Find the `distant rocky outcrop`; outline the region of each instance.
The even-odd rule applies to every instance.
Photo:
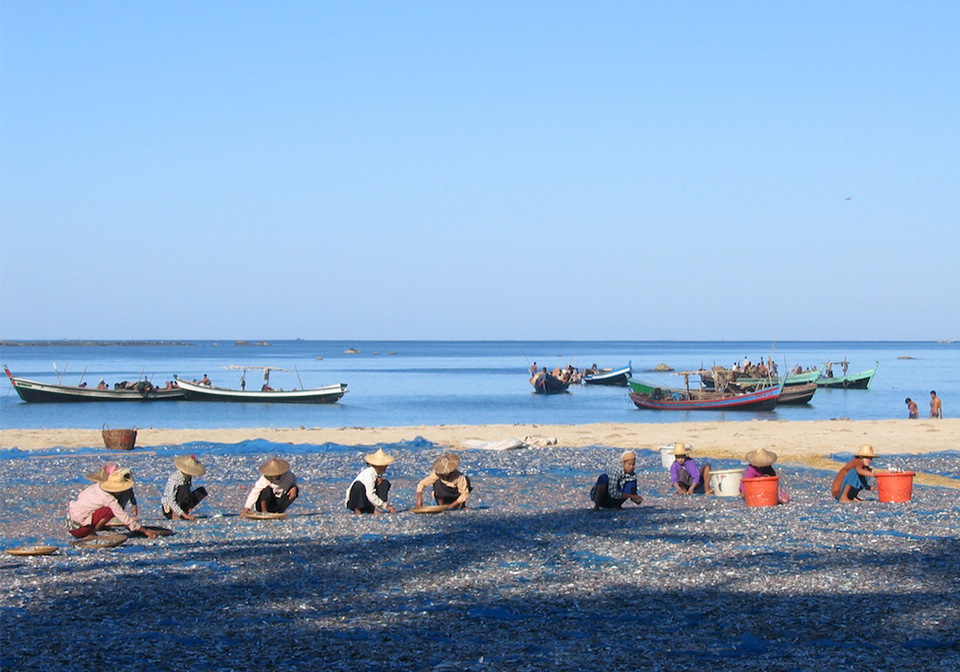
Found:
[[[659,372],[671,372],[675,370],[674,368],[664,363],[660,363],[654,367],[654,371]]]

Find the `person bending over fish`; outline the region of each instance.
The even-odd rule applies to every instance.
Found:
[[[161,500],[163,515],[168,519],[196,520],[195,516],[190,513],[208,494],[204,486],[191,491],[192,480],[193,476],[202,476],[205,472],[205,467],[191,454],[190,456],[178,456],[174,458],[175,471],[168,478]]]
[[[608,472],[600,475],[591,490],[590,495],[594,505],[594,510],[605,509],[619,509],[628,500],[639,506],[643,501],[638,491],[635,469],[636,465],[636,454],[632,451],[626,451],[621,456],[620,462]]]
[[[374,453],[365,455],[364,459],[368,466],[362,469],[346,491],[345,506],[356,514],[365,514],[396,513],[396,509],[391,505],[387,503],[391,483],[383,476],[387,468],[396,459],[386,454],[381,447]]]
[[[117,495],[132,490],[134,483],[130,469],[122,468],[113,470],[103,481],[93,483],[78,494],[77,499],[70,502],[68,506],[68,525],[71,536],[80,539],[95,535],[103,530],[114,517],[133,532],[140,531],[150,539],[158,536],[155,531],[142,527],[137,521],[126,513],[120,504]]]
[[[279,458],[274,457],[262,464],[259,468],[261,476],[255,483],[244,504],[242,512],[247,513],[251,511],[262,513],[283,513],[297,499],[299,492],[296,477],[290,469],[289,463]]]
[[[712,494],[713,490],[709,488],[710,465],[706,464],[700,469],[695,460],[688,455],[689,448],[683,442],[676,442],[674,448],[675,460],[670,469],[671,484],[680,495],[688,495],[697,493]]]
[[[447,453],[436,459],[433,464],[433,471],[418,483],[416,491],[416,507],[423,507],[423,493],[425,489],[432,486],[434,497],[437,505],[444,506],[449,509],[460,508],[466,508],[466,502],[470,495],[472,488],[469,478],[459,471],[460,457],[453,453]]]
[[[868,444],[863,444],[857,454],[845,465],[838,472],[832,484],[831,495],[841,503],[848,503],[861,500],[857,497],[861,491],[871,489],[867,478],[874,476],[871,466],[875,453],[874,448]]]

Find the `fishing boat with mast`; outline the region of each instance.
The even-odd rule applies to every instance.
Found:
[[[74,402],[105,402],[128,401],[148,402],[153,401],[176,401],[185,399],[184,393],[176,387],[157,387],[141,375],[137,381],[118,383],[113,388],[106,386],[90,387],[85,385],[81,379],[76,385],[64,385],[58,372],[58,383],[48,383],[15,376],[6,365],[4,370],[13,387],[24,402],[33,403]]]
[[[240,389],[226,388],[195,380],[189,381],[175,375],[175,379],[186,398],[191,401],[245,402],[264,403],[335,403],[347,392],[348,386],[344,382],[317,388],[303,389],[297,370],[297,377],[302,389],[282,390],[273,389],[269,383],[270,371],[287,371],[283,368],[263,366],[245,366],[231,365],[223,369],[241,371]],[[263,370],[263,383],[260,390],[247,390],[245,375],[248,370]]]

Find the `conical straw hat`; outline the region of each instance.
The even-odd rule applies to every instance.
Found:
[[[395,458],[385,453],[383,449],[381,448],[374,453],[365,455],[364,460],[372,466],[387,466],[396,460]]]
[[[684,443],[680,442],[674,443],[674,456],[686,456],[691,449],[691,448]]]
[[[119,467],[118,463],[108,462],[103,465],[98,471],[85,474],[84,478],[97,483],[103,482],[109,475]]]
[[[110,474],[105,480],[100,483],[100,487],[105,491],[113,493],[123,492],[132,488],[134,483],[131,471],[127,468],[123,468],[117,470]]]
[[[745,457],[746,461],[751,465],[755,467],[765,467],[770,466],[776,462],[777,458],[776,454],[763,448],[761,448],[747,453]]]
[[[267,461],[259,467],[259,472],[265,476],[279,476],[287,473],[290,469],[289,463],[279,458],[274,457]]]
[[[174,462],[175,467],[182,473],[192,476],[200,476],[204,474],[206,470],[204,466],[196,459],[194,455],[188,456],[179,456],[175,457]]]
[[[856,456],[857,457],[868,457],[872,458],[876,457],[876,455],[873,446],[868,444],[863,444],[860,448]]]
[[[456,471],[460,463],[460,457],[453,453],[447,453],[436,459],[433,464],[433,471],[439,475],[445,475]]]

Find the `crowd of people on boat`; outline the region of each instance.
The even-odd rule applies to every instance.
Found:
[[[122,526],[151,538],[157,536],[157,529],[143,526],[138,520],[138,508],[132,471],[110,461],[84,477],[92,482],[68,504],[67,528],[73,537],[81,539],[96,535],[109,525]],[[273,456],[258,467],[259,475],[242,504],[240,515],[250,517],[284,514],[300,495],[300,487],[288,461]],[[385,473],[396,458],[380,449],[364,456],[365,465],[349,484],[342,505],[354,515],[396,513],[397,509],[390,503],[391,484]],[[461,457],[453,452],[446,452],[435,459],[428,474],[417,483],[415,492],[416,508],[424,507],[424,492],[430,491],[437,510],[465,509],[474,487],[471,481],[460,469]],[[160,500],[161,513],[169,520],[196,521],[195,510],[209,494],[205,487],[193,487],[193,479],[206,474],[206,467],[193,455],[175,457]],[[616,463],[599,475],[589,492],[594,509],[619,509],[629,501],[638,506],[643,503],[636,472],[637,457],[634,451],[627,449]],[[678,441],[673,447],[673,460],[669,469],[670,486],[677,496],[708,495],[715,494],[709,462],[699,463],[691,454],[691,446]],[[872,489],[869,479],[875,476],[871,465],[876,455],[873,446],[865,444],[837,473],[831,485],[831,497],[844,504],[859,501],[861,493]],[[741,494],[748,480],[778,475],[773,467],[778,457],[774,452],[761,448],[747,453],[744,459],[748,463],[739,485]],[[776,503],[785,504],[791,500],[782,487],[778,487]]]

